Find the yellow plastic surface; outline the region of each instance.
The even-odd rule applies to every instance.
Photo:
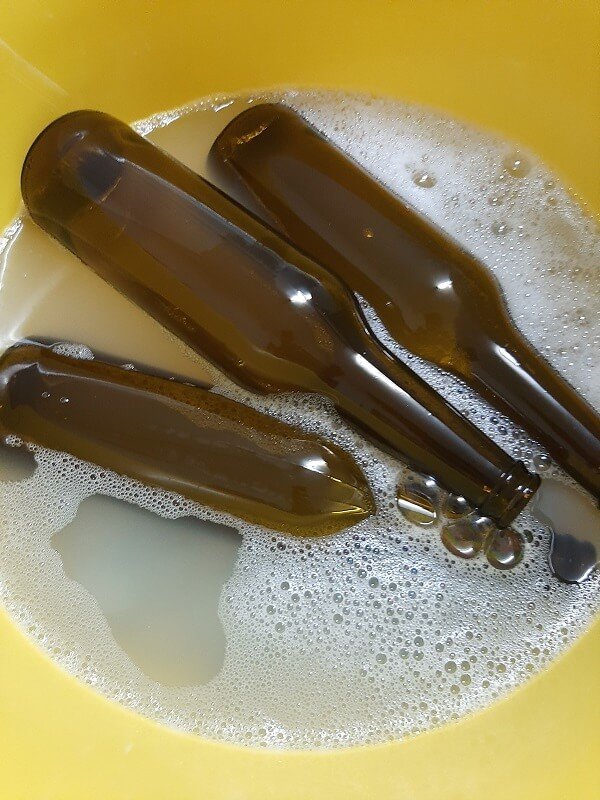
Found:
[[[516,2],[468,0],[329,0],[228,2],[224,0],[0,0],[0,228],[19,207],[18,178],[22,156],[36,133],[52,117],[81,106],[101,108],[129,121],[212,92],[287,84],[320,85],[368,90],[429,104],[498,131],[538,152],[566,181],[594,214],[600,213],[600,122],[599,7],[596,1],[522,0]],[[600,623],[596,625],[550,669],[490,709],[442,729],[400,743],[323,754],[258,752],[216,744],[167,730],[108,702],[59,670],[0,612],[0,800],[315,800],[526,800],[589,800],[598,796]]]

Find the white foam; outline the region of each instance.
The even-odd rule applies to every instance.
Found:
[[[60,454],[34,447],[37,471],[22,482],[0,484],[0,596],[12,615],[54,659],[103,694],[168,725],[215,738],[254,746],[330,748],[400,738],[457,718],[489,704],[545,667],[587,627],[598,605],[598,574],[580,587],[564,585],[551,577],[547,562],[548,541],[541,526],[525,513],[519,521],[535,534],[519,567],[507,573],[492,570],[482,558],[467,563],[451,557],[439,543],[439,530],[413,527],[397,510],[394,492],[403,467],[359,438],[340,421],[328,403],[312,396],[254,398],[217,375],[219,390],[303,428],[325,435],[350,451],[368,476],[379,508],[377,516],[326,540],[292,539],[254,527]],[[479,255],[499,277],[515,321],[536,347],[594,404],[600,404],[600,390],[592,365],[600,340],[594,254],[598,252],[598,231],[555,179],[531,154],[519,156],[511,145],[435,113],[393,101],[336,94],[292,92],[284,96],[371,171]],[[222,592],[219,611],[227,643],[223,670],[208,685],[172,690],[148,679],[118,647],[96,602],[80,585],[65,578],[59,557],[50,544],[51,535],[71,522],[82,499],[99,492],[120,498],[170,518],[190,515],[234,525],[244,536],[236,568]],[[369,307],[365,310],[379,336],[512,454],[528,461],[547,455],[531,440],[459,383],[395,346]],[[141,124],[144,134],[179,119],[178,111]],[[213,114],[210,100],[186,114]],[[548,471],[566,481],[554,465]]]
[[[93,352],[88,346],[81,344],[66,342],[59,342],[54,344],[51,348],[55,353],[77,359],[86,360],[92,360],[94,356]]]

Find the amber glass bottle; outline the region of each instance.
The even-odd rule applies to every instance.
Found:
[[[245,110],[224,129],[211,149],[210,163],[229,192],[368,300],[394,338],[413,353],[458,375],[491,403],[525,429],[550,452],[554,459],[592,494],[600,496],[600,419],[578,394],[549,366],[514,327],[495,279],[481,263],[379,183],[295,112],[279,104],[260,104]]]
[[[483,514],[506,526],[519,512],[539,485],[537,480],[468,421],[414,373],[383,349],[372,335],[351,292],[329,270],[312,261],[220,191],[117,120],[102,113],[85,111],[63,116],[42,132],[28,153],[22,172],[22,194],[33,219],[99,274],[238,383],[256,393],[307,391],[330,397],[337,410],[377,444],[407,461],[413,468],[437,477],[444,486],[465,498]]]
[[[14,345],[0,359],[0,431],[3,437],[14,434],[26,442],[62,451],[154,486],[176,492],[208,506],[282,532],[312,536],[332,533],[360,521],[374,511],[371,494],[365,479],[355,462],[335,445],[205,389],[100,361],[73,358],[37,344]]]

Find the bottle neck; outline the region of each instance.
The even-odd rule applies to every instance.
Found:
[[[363,432],[375,444],[393,455],[398,456],[412,468],[435,478],[447,489],[463,496],[475,507],[501,525],[508,525],[518,514],[533,495],[539,484],[537,476],[530,475],[520,463],[515,461],[415,374],[374,342],[370,337],[366,336],[360,351],[347,349],[342,356],[343,361],[336,380],[328,379],[327,391],[340,413]]]
[[[518,333],[507,327],[502,345],[482,337],[472,367],[472,384],[494,405],[520,424],[585,488],[595,496],[600,498],[600,420],[595,412],[578,394]]]

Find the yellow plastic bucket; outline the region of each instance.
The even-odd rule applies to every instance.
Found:
[[[212,92],[290,84],[362,89],[431,105],[515,139],[543,156],[595,215],[600,212],[599,7],[593,0],[496,2],[423,0],[307,0],[303,2],[168,0],[0,0],[0,80],[0,228],[18,211],[20,162],[31,139],[49,119],[76,107],[95,107],[130,121]],[[0,798],[8,800],[52,798],[63,800],[199,800],[226,799],[287,800],[386,799],[429,800],[581,799],[595,797],[600,713],[597,673],[600,656],[600,625],[596,625],[547,671],[490,709],[440,729],[400,743],[325,753],[261,752],[218,744],[168,730],[108,702],[55,667],[0,610]]]

